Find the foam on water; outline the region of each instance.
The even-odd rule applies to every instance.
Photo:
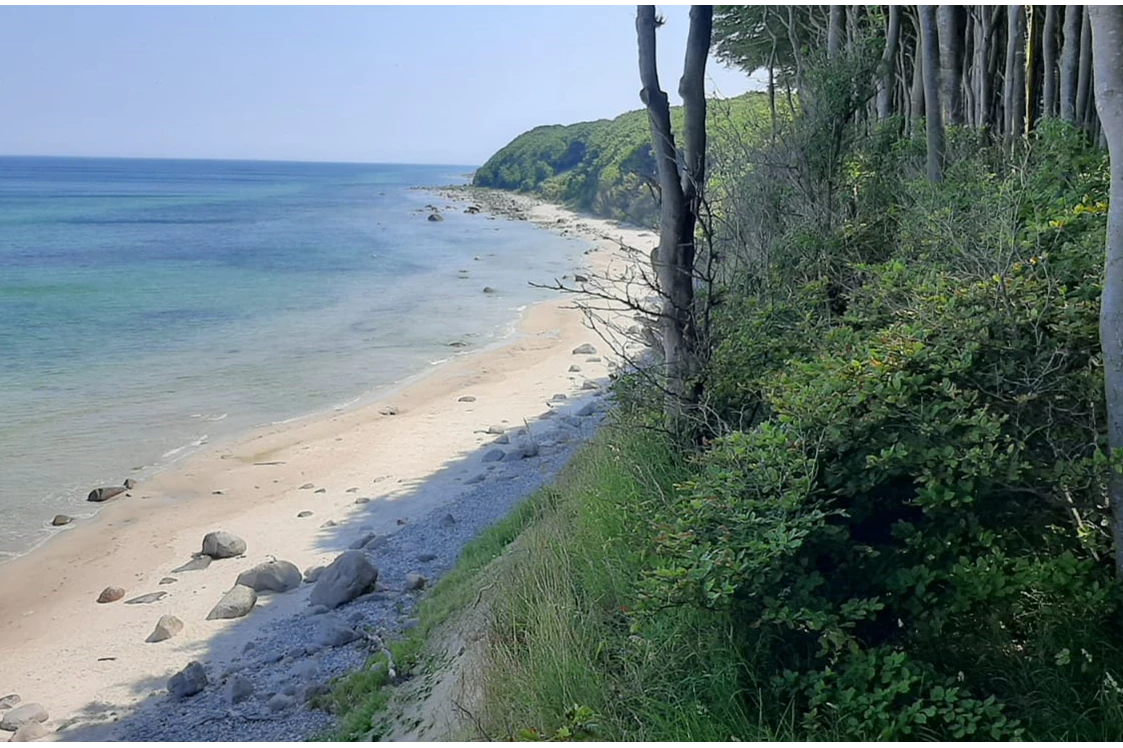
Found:
[[[465,167],[0,158],[0,557],[25,552],[54,531],[47,525],[55,513],[89,513],[84,497],[94,485],[118,485],[127,477],[143,477],[210,444],[259,426],[352,407],[436,364],[496,342],[510,333],[521,310],[552,295],[527,283],[548,283],[579,261],[586,245],[512,222],[445,209],[446,202],[413,186],[462,183]],[[445,221],[427,222],[428,202],[441,207]]]

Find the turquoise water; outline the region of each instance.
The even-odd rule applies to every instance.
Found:
[[[25,552],[50,534],[49,521],[57,512],[86,517],[95,509],[83,499],[92,486],[151,472],[205,444],[253,427],[342,406],[460,352],[482,347],[506,334],[521,307],[550,296],[527,281],[547,282],[571,268],[587,246],[516,222],[465,214],[429,192],[410,188],[464,183],[471,167],[0,157],[0,557]],[[445,222],[428,222],[426,204],[440,205]],[[449,348],[456,339],[469,347]]]

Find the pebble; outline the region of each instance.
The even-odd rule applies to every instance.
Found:
[[[96,601],[101,604],[114,602],[123,598],[125,594],[125,590],[119,587],[111,586],[104,589],[100,594]]]

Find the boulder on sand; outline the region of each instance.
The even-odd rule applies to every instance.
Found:
[[[18,694],[12,693],[0,698],[0,710],[4,710],[12,708],[21,702],[21,698]]]
[[[0,722],[0,729],[11,731],[15,731],[27,724],[35,722],[45,722],[48,718],[48,713],[40,703],[29,703],[14,708],[6,712]]]
[[[311,593],[309,600],[312,605],[321,605],[333,609],[357,597],[373,587],[378,578],[378,571],[361,551],[349,550],[340,554],[319,576]]]
[[[301,582],[301,574],[298,568],[290,562],[281,560],[274,560],[263,563],[243,572],[237,577],[236,584],[247,586],[258,592],[287,592],[299,586]]]
[[[51,524],[56,527],[70,524],[74,519],[70,516],[62,514],[57,514],[52,520]]]
[[[170,678],[167,684],[167,689],[172,696],[178,699],[186,698],[199,693],[207,686],[208,680],[203,666],[198,661],[192,661],[181,671]]]
[[[145,641],[149,643],[155,643],[169,639],[175,636],[183,630],[184,624],[180,619],[172,615],[165,615],[160,618],[153,631]]]
[[[239,556],[245,553],[247,546],[244,540],[232,533],[220,530],[208,533],[203,540],[201,554],[216,559],[229,558]]]
[[[94,489],[88,494],[87,501],[92,502],[104,502],[117,496],[123,493],[127,490],[123,485],[118,487],[103,487]]]
[[[237,583],[232,589],[225,593],[218,603],[207,616],[207,620],[230,619],[243,617],[251,611],[257,602],[257,593],[253,588]]]
[[[97,603],[109,603],[114,602],[123,598],[125,594],[125,590],[122,588],[113,586],[109,586],[102,591],[97,599]]]
[[[47,736],[50,732],[44,725],[38,722],[30,722],[19,728],[10,738],[10,742],[33,742]]]
[[[586,343],[579,346],[571,351],[575,355],[592,355],[597,353],[596,348],[590,344]]]

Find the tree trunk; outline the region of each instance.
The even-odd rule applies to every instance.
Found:
[[[1025,108],[1024,131],[1027,136],[1032,132],[1039,112],[1038,102],[1040,98],[1039,94],[1041,89],[1040,60],[1041,26],[1040,13],[1037,6],[1023,6],[1027,15],[1026,25],[1027,27],[1024,71],[1025,89],[1024,102]]]
[[[910,96],[910,137],[916,137],[920,131],[920,121],[925,113],[925,107],[923,81],[923,58],[920,40],[920,24],[919,17],[913,17],[916,34],[912,58],[913,62]]]
[[[1057,100],[1056,73],[1056,46],[1057,6],[1049,5],[1046,8],[1042,41],[1043,72],[1042,89],[1043,100],[1041,114],[1043,118],[1051,118],[1056,116]]]
[[[976,6],[979,16],[974,27],[975,32],[974,57],[973,67],[976,77],[976,91],[975,96],[976,114],[975,118],[976,126],[982,129],[988,128],[991,124],[990,116],[992,95],[991,88],[991,79],[989,71],[989,54],[992,29],[992,20],[990,7],[985,6]]]
[[[949,125],[958,126],[964,124],[963,103],[960,85],[962,76],[963,55],[962,18],[962,7],[953,5],[939,5],[937,13],[938,19],[938,37],[940,68],[941,100],[946,121]]]
[[[1075,108],[1076,124],[1083,126],[1087,123],[1086,116],[1091,92],[1092,70],[1092,34],[1090,24],[1090,16],[1086,5],[1084,9],[1081,31],[1076,100]]]
[[[939,55],[937,34],[936,7],[931,5],[921,5],[919,9],[920,43],[923,74],[926,119],[927,159],[928,179],[934,183],[942,180],[944,152],[944,131],[939,94]]]
[[[695,392],[696,338],[693,321],[694,293],[693,271],[695,250],[694,235],[705,170],[705,117],[704,74],[711,38],[712,6],[693,6],[683,74],[679,89],[684,105],[684,167],[680,176],[667,95],[661,88],[657,71],[655,31],[657,26],[654,6],[638,6],[636,21],[640,75],[642,84],[641,99],[647,108],[661,191],[660,242],[653,256],[653,265],[662,298],[661,328],[663,340],[667,423],[674,432],[682,432],[687,425],[683,416],[699,394]]]
[[[1077,79],[1080,51],[1080,33],[1082,22],[1082,5],[1066,5],[1063,29],[1063,42],[1060,67],[1060,116],[1064,122],[1075,123]]]
[[[834,60],[840,56],[842,47],[844,12],[844,6],[840,5],[830,5],[830,11],[828,33],[828,59]]]
[[[1091,18],[1092,42],[1094,46],[1095,90],[1097,108],[1110,153],[1110,196],[1108,213],[1105,268],[1101,304],[1100,331],[1104,368],[1109,445],[1113,454],[1123,447],[1123,8],[1116,6],[1087,6],[1086,13]],[[1116,575],[1123,578],[1123,477],[1119,470],[1112,470],[1109,488],[1109,500],[1112,513]]]
[[[900,31],[900,5],[890,5],[885,48],[882,57],[877,102],[877,116],[880,121],[888,120],[891,115],[891,99],[892,87],[895,81],[894,71]]]
[[[1008,29],[1004,99],[1006,112],[1006,125],[1005,130],[1008,140],[1012,141],[1022,134],[1025,114],[1025,18],[1024,7],[1020,5],[1010,5],[1008,11]]]

